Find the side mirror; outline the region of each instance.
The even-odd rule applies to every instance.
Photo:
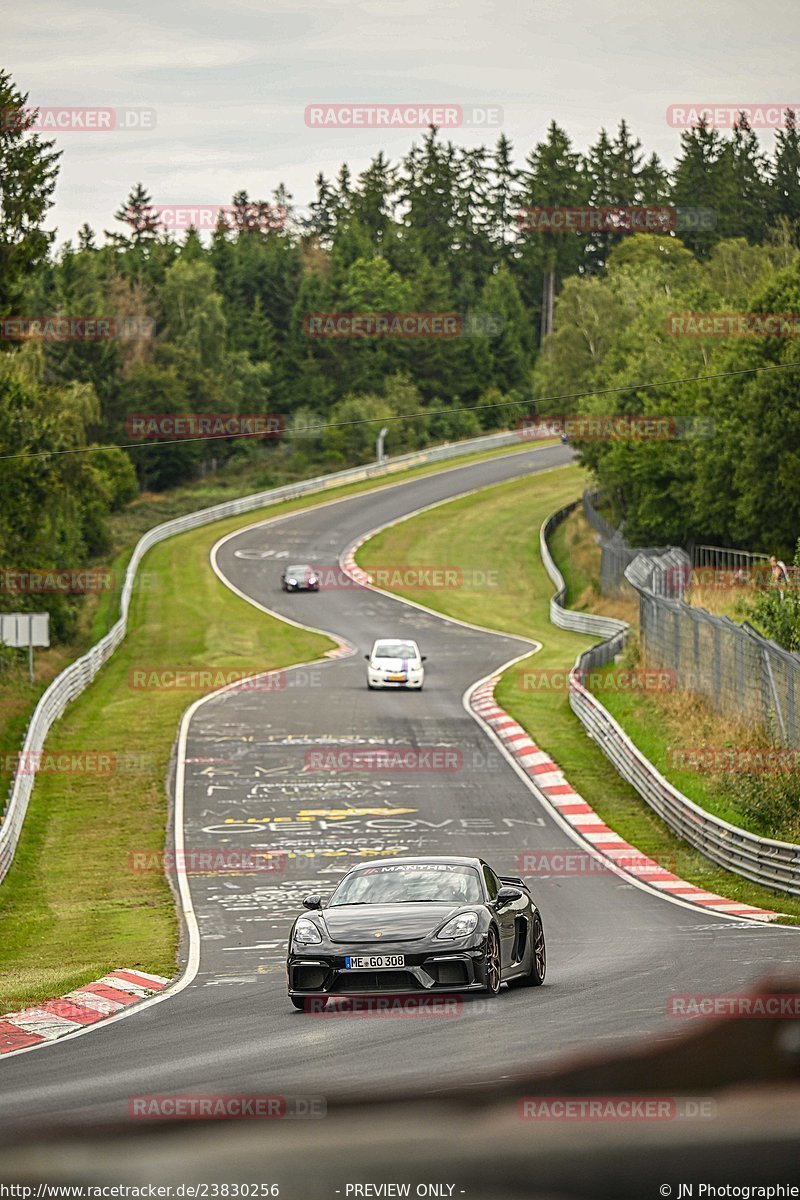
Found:
[[[423,662],[427,660],[427,655],[421,655],[420,657],[420,661]]]
[[[305,908],[311,910],[316,910],[322,908],[322,898],[318,893],[305,896],[302,902]]]
[[[366,653],[368,654],[364,654],[364,658],[368,661],[370,660],[370,654]]]
[[[512,886],[502,886],[497,893],[497,903],[501,906],[508,904],[521,898],[523,894],[521,890]]]

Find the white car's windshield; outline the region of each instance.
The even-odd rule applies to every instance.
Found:
[[[410,643],[404,643],[399,642],[383,642],[376,645],[373,653],[373,657],[378,658],[417,658],[417,651],[414,645]]]
[[[329,901],[328,907],[350,904],[378,904],[440,902],[460,905],[482,903],[483,895],[477,870],[464,864],[426,864],[396,864],[360,868],[343,880]]]

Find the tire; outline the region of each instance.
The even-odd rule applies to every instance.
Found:
[[[486,963],[485,970],[486,977],[485,990],[490,996],[496,996],[500,990],[501,980],[501,968],[500,943],[497,931],[493,924],[489,929],[487,937]]]
[[[531,950],[531,965],[527,974],[509,982],[510,986],[537,987],[544,983],[546,972],[546,949],[542,921],[537,912],[534,917],[530,942]]]

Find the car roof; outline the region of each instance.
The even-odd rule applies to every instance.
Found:
[[[395,856],[380,858],[370,859],[356,865],[351,870],[356,870],[362,867],[377,865],[398,864],[442,863],[468,865],[479,869],[482,861],[476,857],[472,857],[448,855],[426,855],[424,856],[407,856],[403,857]]]
[[[417,645],[416,640],[406,635],[396,635],[392,636],[385,636],[375,639],[374,643],[374,647],[387,643],[394,643],[396,642],[413,645]]]

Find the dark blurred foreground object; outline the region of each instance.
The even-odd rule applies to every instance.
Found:
[[[556,1063],[551,1069],[478,1085],[472,1072],[468,1087],[428,1093],[396,1091],[388,1081],[377,1095],[329,1096],[325,1119],[116,1123],[90,1131],[65,1124],[43,1136],[0,1133],[0,1181],[37,1186],[41,1183],[100,1185],[278,1184],[282,1200],[330,1200],[357,1196],[352,1184],[410,1184],[408,1194],[486,1200],[566,1200],[573,1197],[643,1200],[667,1195],[678,1200],[679,1184],[700,1184],[748,1186],[797,1185],[800,1159],[800,1020],[764,1018],[714,1020],[698,1017],[681,1036],[649,1041],[622,1054]],[[637,1120],[522,1120],[520,1098],[595,1097],[605,1100],[626,1097],[701,1100],[714,1114],[701,1119]],[[798,994],[800,985],[766,982],[754,991],[761,994]],[[368,1190],[360,1196],[403,1195],[403,1191]],[[531,1019],[531,1037],[547,1036]],[[418,1185],[438,1185],[439,1191],[416,1192]]]

